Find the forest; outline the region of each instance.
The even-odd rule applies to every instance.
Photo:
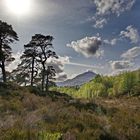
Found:
[[[92,99],[96,97],[119,97],[124,95],[129,96],[139,96],[140,94],[140,70],[136,70],[138,71],[128,72],[124,72],[116,76],[105,76],[97,75],[94,79],[89,82],[85,84],[80,87],[51,87],[50,90],[55,91],[61,92],[62,93],[66,93],[71,96],[73,97],[80,98]]]

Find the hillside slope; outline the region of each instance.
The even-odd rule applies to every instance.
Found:
[[[63,86],[61,87],[68,86],[66,87],[80,86],[86,83],[87,82],[88,82],[94,78],[97,74],[91,71],[89,71],[78,75],[72,79],[69,79],[63,82],[59,82],[58,81],[57,86],[61,86],[59,87]]]
[[[49,138],[52,140],[59,140],[60,138],[63,140],[107,140],[129,140],[139,140],[140,136],[140,107],[140,99],[137,97],[133,97],[129,98],[124,96],[123,98],[111,98],[113,99],[105,98],[99,98],[92,100],[80,100],[74,99],[67,95],[56,92],[50,92],[46,97],[42,97],[37,95],[40,91],[34,88],[20,87],[16,85],[10,84],[2,84],[1,82],[0,87],[0,140],[48,140]]]

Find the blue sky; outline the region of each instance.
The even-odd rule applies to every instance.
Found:
[[[73,77],[73,76],[86,71],[91,70],[104,75],[107,74],[114,74],[126,70],[131,70],[136,69],[140,67],[140,26],[139,22],[140,16],[139,12],[140,6],[140,1],[138,0],[95,0],[77,0],[79,1],[71,0],[31,0],[30,11],[24,15],[19,15],[9,10],[6,4],[6,0],[0,0],[0,19],[7,22],[13,26],[14,30],[18,33],[20,41],[12,45],[14,54],[18,60],[19,53],[23,51],[23,45],[28,43],[30,40],[32,35],[39,33],[47,35],[47,34],[51,35],[55,38],[53,42],[54,47],[57,53],[61,58],[58,62],[54,62],[60,64],[61,60],[61,64],[60,68],[63,70],[58,74],[62,78],[68,76],[68,78]],[[16,62],[11,65],[13,66],[18,62]]]

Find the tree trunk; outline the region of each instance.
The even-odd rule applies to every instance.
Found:
[[[2,71],[3,81],[4,83],[7,82],[6,77],[5,64],[3,59],[2,62],[1,67]]]
[[[32,65],[31,78],[31,86],[33,86],[34,74],[34,57],[32,60]]]
[[[1,58],[0,62],[1,60],[1,65],[0,65],[2,72],[3,82],[6,82],[6,75],[5,66],[5,62],[2,50],[2,40],[0,35],[0,54],[2,55]]]
[[[42,73],[42,91],[44,91],[44,87],[45,79],[45,63],[43,61],[42,64],[43,68]]]
[[[48,76],[49,76],[47,73],[46,85],[46,92],[48,92],[48,88],[49,78]]]

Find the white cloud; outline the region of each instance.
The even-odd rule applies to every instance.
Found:
[[[119,16],[123,13],[130,10],[133,6],[134,5],[136,0],[93,0],[93,2],[95,5],[96,9],[96,13],[90,18],[89,17],[87,21],[92,21],[94,25],[93,26],[93,27],[98,28],[103,28],[105,24],[107,24],[108,21],[111,15]]]
[[[97,15],[103,15],[114,14],[118,16],[122,13],[131,9],[135,2],[135,0],[94,0],[94,4],[96,5]]]
[[[104,55],[104,50],[100,49],[96,52],[96,55],[94,55],[98,58],[102,59]]]
[[[95,23],[93,26],[96,28],[103,28],[105,26],[103,25],[107,23],[107,20],[104,18],[99,18],[101,19],[97,19],[96,18]]]
[[[113,74],[116,74],[121,72],[129,70],[133,70],[135,67],[135,63],[134,58],[139,57],[140,55],[140,47],[134,47],[130,49],[121,55],[122,60],[114,61],[110,61],[109,63],[113,71],[112,75]]]
[[[10,72],[15,69],[16,69],[19,63],[21,62],[20,57],[22,54],[22,52],[18,52],[18,53],[11,55],[16,59],[14,61],[9,64],[6,68],[6,70]]]
[[[71,44],[67,44],[67,46],[72,48],[77,52],[85,56],[86,57],[88,57],[97,56],[95,55],[99,56],[100,50],[99,51],[100,46],[102,43],[101,38],[99,37],[92,36],[94,37],[86,37],[80,40],[76,41],[72,41]]]
[[[120,34],[120,36],[130,39],[131,42],[134,43],[138,43],[140,39],[140,37],[137,29],[133,27],[131,25],[127,27],[125,31],[121,31]]]
[[[58,81],[64,81],[68,78],[66,73],[64,72],[61,73],[56,75],[57,82]]]
[[[104,40],[104,43],[112,46],[116,45],[116,44],[118,40],[119,39],[115,38],[111,40],[106,40],[108,39]]]
[[[99,28],[99,29],[103,28],[106,23],[107,25],[108,19],[107,18],[103,16],[99,16],[95,14],[95,15],[87,18],[85,22],[92,22],[93,24],[94,29],[95,28]]]
[[[126,61],[123,60],[119,61],[111,61],[110,64],[112,69],[115,70],[120,70],[129,68],[133,65],[130,61]]]
[[[71,62],[69,62],[65,64],[72,65],[82,67],[90,68],[97,69],[102,69],[104,67],[102,66],[97,66],[84,64]]]
[[[68,63],[69,61],[69,57],[68,56],[62,57],[60,55],[58,59],[54,58],[51,58],[51,57],[47,60],[47,64],[49,67],[49,65],[53,66],[56,72],[56,77],[55,77],[57,81],[63,81],[67,79],[67,75],[64,71],[64,67],[65,63]]]
[[[121,58],[129,60],[132,60],[137,57],[140,56],[140,47],[134,47],[130,49],[121,55]]]

